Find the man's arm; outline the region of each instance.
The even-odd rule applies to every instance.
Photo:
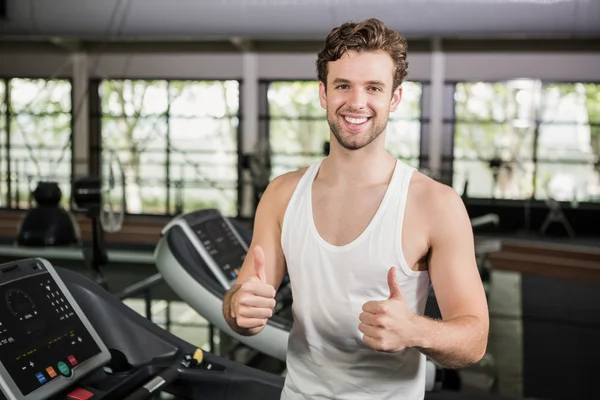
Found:
[[[289,178],[286,174],[273,180],[266,189],[258,205],[255,217],[252,241],[235,284],[225,295],[223,301],[223,314],[229,326],[238,334],[247,336],[259,333],[263,328],[246,329],[238,326],[232,312],[234,297],[243,283],[249,277],[257,275],[254,260],[254,247],[260,245],[264,252],[265,263],[264,268],[267,281],[277,291],[286,273],[285,261],[280,242],[281,236],[281,223],[283,215],[291,194],[287,195],[289,191]]]
[[[442,318],[442,322],[421,316],[415,316],[416,336],[413,345],[439,365],[449,368],[462,368],[477,362],[485,355],[489,328],[489,316],[486,297],[476,263],[473,234],[469,217],[462,201],[453,189],[447,186],[436,186],[431,202],[431,228],[430,239],[431,253],[429,263],[429,272]]]

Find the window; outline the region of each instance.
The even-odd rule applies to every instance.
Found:
[[[311,163],[322,157],[324,153],[324,145],[329,139],[329,127],[326,120],[325,112],[321,107],[319,97],[319,86],[317,81],[297,81],[293,82],[273,82],[269,84],[268,93],[269,140],[271,155],[272,178],[287,172],[298,169]]]
[[[219,209],[224,215],[233,216],[237,214],[237,149],[239,97],[239,81],[104,80],[99,87],[102,107],[102,146],[105,160],[107,150],[117,154],[125,174],[127,212],[137,214],[175,214],[202,208],[213,207]]]
[[[1,99],[9,99],[9,105],[4,104],[0,112],[2,116],[0,126],[0,173],[3,177],[2,194],[2,206],[12,208],[28,208],[30,193],[40,181],[52,181],[57,182],[62,192],[62,207],[68,207],[70,199],[70,187],[72,168],[72,113],[71,84],[70,80],[52,79],[28,79],[14,78],[3,82],[0,88]]]
[[[457,83],[454,94],[455,106],[453,181],[453,187],[461,193],[468,182],[468,197],[515,199],[522,199],[530,197],[533,191],[533,171],[535,124],[535,104],[539,91],[536,81],[522,80],[500,83]]]
[[[536,198],[546,198],[550,196],[557,200],[568,201],[600,201],[600,164],[596,164],[600,153],[600,84],[569,83],[571,84],[551,83],[544,86],[542,91],[541,114],[537,152],[538,161],[536,171]]]
[[[318,81],[275,81],[269,83],[267,94],[268,105],[266,118],[268,122],[269,142],[271,154],[271,178],[298,169],[318,160],[324,153],[324,144],[330,140],[330,130],[326,118],[326,111],[320,106]],[[386,138],[386,145],[391,154],[418,168],[421,128],[421,83],[405,82],[403,86],[403,98],[396,112],[390,115]]]
[[[535,80],[515,80],[501,83],[474,82],[457,84],[455,90],[454,176],[453,185],[460,192],[468,180],[468,197],[515,199],[535,198],[540,199],[552,198],[563,201],[600,201],[599,165],[600,145],[600,85],[579,83],[545,83]]]
[[[8,189],[9,182],[8,171],[8,155],[7,148],[8,140],[6,126],[7,119],[6,88],[6,81],[0,79],[0,208],[7,208],[10,203]]]
[[[404,161],[417,169],[419,165],[422,117],[421,103],[422,93],[422,84],[417,82],[405,82],[402,84],[403,90],[402,95],[402,99],[396,111],[390,115],[386,137],[386,145],[391,154]]]

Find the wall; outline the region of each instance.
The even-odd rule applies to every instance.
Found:
[[[444,77],[446,81],[467,80],[499,80],[525,77],[550,80],[587,81],[600,81],[600,53],[519,53],[443,53],[444,63]],[[92,54],[88,56],[90,77],[174,78],[225,79],[241,79],[244,75],[244,63],[242,54],[225,54],[219,53],[187,54],[177,53],[137,54],[102,54],[96,67],[98,58]],[[72,73],[71,55],[66,53],[44,53],[30,54],[5,52],[0,59],[0,76],[36,76],[45,77],[67,75]],[[314,65],[316,54],[267,54],[257,54],[258,62],[257,74],[260,79],[315,79],[315,70]],[[416,53],[409,56],[409,80],[430,80],[432,71],[431,64],[432,58],[430,53]]]

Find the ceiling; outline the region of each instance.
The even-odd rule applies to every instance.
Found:
[[[447,38],[544,38],[550,37],[577,38],[600,37],[600,0],[280,0],[6,0],[6,17],[0,20],[0,34],[6,40],[57,38],[84,40],[135,40],[150,41],[223,40],[322,40],[331,28],[345,21],[376,17],[381,18],[389,27],[400,31],[408,37],[426,38],[436,36]]]

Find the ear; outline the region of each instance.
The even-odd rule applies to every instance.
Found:
[[[326,88],[325,84],[321,81],[319,81],[319,95],[321,107],[324,109],[327,109],[327,99]]]
[[[403,90],[401,85],[400,85],[394,90],[391,101],[390,112],[395,112],[397,109],[400,103],[402,96],[402,90]]]

